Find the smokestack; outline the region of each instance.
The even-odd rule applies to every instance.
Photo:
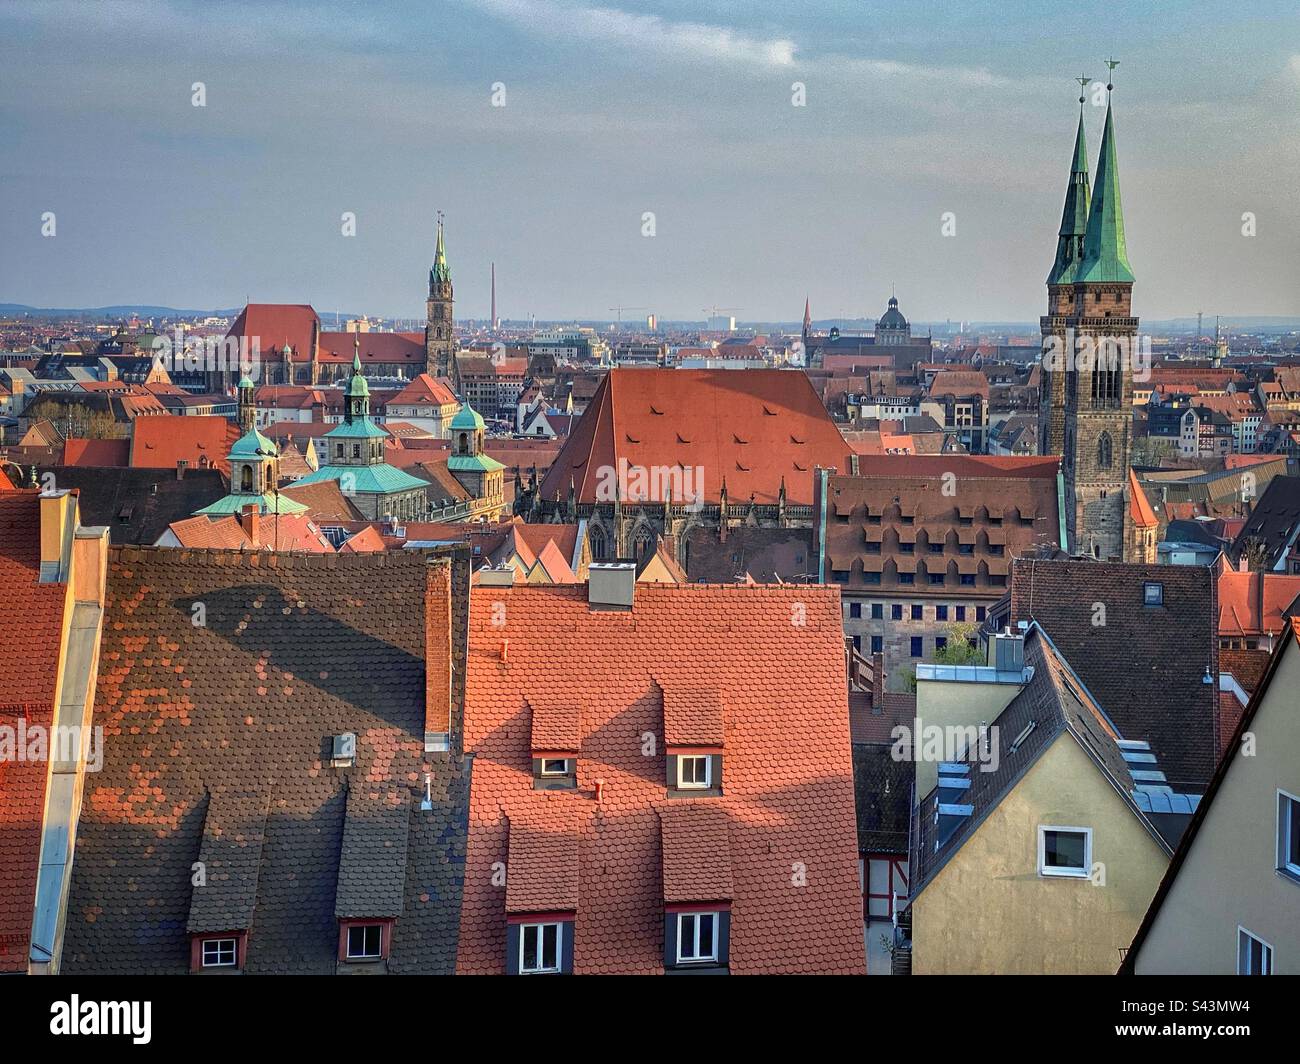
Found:
[[[499,323],[497,313],[495,283],[495,265],[493,261],[491,264],[491,327],[495,332],[499,327]]]

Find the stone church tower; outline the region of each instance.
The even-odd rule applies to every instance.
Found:
[[[1081,123],[1056,260],[1049,278],[1049,314],[1042,319],[1045,370],[1041,389],[1040,440],[1045,453],[1061,453],[1069,551],[1106,560],[1124,561],[1131,553],[1128,471],[1132,428],[1132,364],[1137,342],[1138,319],[1132,316],[1131,298],[1134,276],[1128,261],[1121,203],[1112,107],[1109,99],[1092,196],[1087,196],[1086,152]],[[1079,241],[1079,218],[1086,214],[1086,223]]]
[[[426,370],[435,376],[451,379],[454,372],[453,288],[444,246],[443,221],[439,214],[435,256],[429,277],[429,293],[427,301],[426,346]]]

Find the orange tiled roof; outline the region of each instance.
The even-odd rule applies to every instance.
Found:
[[[667,903],[685,903],[707,901],[731,901],[734,893],[730,849],[730,823],[725,811],[705,801],[683,801],[664,804],[659,810],[661,830],[663,900]]]
[[[312,350],[313,338],[319,327],[319,318],[311,305],[273,304],[250,304],[245,306],[229,330],[228,336],[258,338],[263,361],[279,360],[281,350],[287,343],[293,351],[295,361],[308,362]]]
[[[563,816],[532,819],[520,816],[511,819],[509,829],[509,862],[505,905],[507,913],[571,912],[579,907],[579,851],[576,825]]]
[[[577,704],[558,705],[541,700],[530,701],[531,717],[531,749],[535,752],[560,753],[578,753],[581,741],[581,710]]]
[[[238,425],[225,417],[210,416],[158,415],[133,421],[129,463],[132,468],[174,468],[182,460],[187,461],[189,469],[216,468],[229,475],[228,455],[232,445],[240,436]]]
[[[1138,528],[1153,528],[1158,527],[1159,522],[1131,466],[1128,473],[1130,496],[1130,511],[1133,522]]]
[[[575,972],[660,972],[663,964],[663,894],[660,810],[667,801],[664,743],[664,689],[687,688],[704,676],[718,689],[726,743],[723,794],[703,800],[727,819],[733,888],[730,962],[732,972],[863,973],[856,827],[839,596],[836,588],[702,585],[637,585],[632,611],[592,611],[584,585],[514,585],[471,593],[464,746],[475,758],[457,967],[466,974],[503,972],[506,912],[538,900],[510,892],[530,889],[514,860],[516,824],[542,824],[548,836],[568,839],[569,869],[577,868],[573,953]],[[583,705],[576,791],[534,791],[532,783],[528,700],[534,697]],[[492,885],[492,864],[509,860],[508,889]],[[806,869],[805,886],[793,886],[792,866]],[[792,609],[802,607],[803,627],[791,628]],[[648,756],[643,736],[658,737]]]
[[[724,740],[721,699],[717,688],[689,685],[668,685],[663,690],[664,714],[664,740],[667,745],[722,747]]]
[[[718,503],[724,479],[730,501],[774,504],[784,477],[789,505],[811,504],[814,465],[847,470],[850,450],[804,373],[784,370],[694,370],[618,368],[609,371],[541,484],[543,498],[566,497],[572,479],[578,503],[594,503],[602,469],[619,469],[619,465],[702,468],[702,495],[706,503]]]
[[[1287,624],[1284,612],[1300,598],[1300,576],[1281,573],[1243,572],[1226,568],[1220,573],[1217,583],[1217,595],[1219,608],[1218,631],[1220,636],[1241,636],[1280,632]]]
[[[4,634],[5,651],[0,657],[0,726],[16,729],[22,718],[28,727],[51,725],[67,584],[40,584],[40,493],[34,490],[0,491],[0,633]],[[38,867],[48,765],[47,761],[0,760],[0,972],[26,972]]]

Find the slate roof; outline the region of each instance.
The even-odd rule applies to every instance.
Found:
[[[104,468],[73,466],[49,467],[59,488],[78,489],[81,524],[108,526],[111,544],[154,544],[171,523],[191,517],[198,510],[226,496],[226,485],[221,473],[214,469],[188,469],[180,480],[173,469],[129,468]]]
[[[226,803],[225,791],[267,793],[245,972],[334,973],[337,961],[337,911],[380,905],[394,913],[394,881],[402,884],[388,971],[450,973],[455,961],[468,799],[468,770],[458,754],[464,671],[458,661],[441,685],[431,682],[426,667],[439,630],[450,647],[464,647],[468,562],[461,547],[450,563],[424,552],[365,555],[300,555],[176,549],[113,548],[109,561],[106,611],[94,721],[105,733],[103,769],[86,777],[62,968],[73,974],[182,973],[189,969],[189,923],[248,916],[252,855],[219,847],[239,834],[255,845],[257,806]],[[452,697],[452,754],[425,755],[426,713],[440,688]],[[222,857],[231,873],[212,902],[191,884],[191,866],[205,850]],[[332,737],[350,731],[357,737],[352,767],[330,767]],[[420,810],[427,773],[433,810]],[[205,625],[194,625],[194,605],[202,604]],[[448,602],[445,565],[454,566]],[[405,821],[405,862],[398,855]]]
[[[543,498],[566,497],[572,479],[578,503],[595,503],[601,467],[617,468],[623,459],[631,466],[703,467],[702,501],[716,505],[724,479],[730,501],[774,504],[784,476],[790,505],[811,503],[813,466],[848,468],[849,448],[804,373],[784,370],[696,370],[620,368],[610,369],[540,485]]]
[[[796,582],[815,577],[817,567],[811,528],[780,528],[743,525],[727,530],[726,539],[720,541],[717,529],[695,526],[687,532],[686,570],[689,581],[703,583],[731,583],[743,579],[747,573],[757,583]]]
[[[725,744],[722,795],[702,800],[727,816],[732,881],[731,972],[864,972],[841,608],[835,588],[637,584],[631,611],[590,610],[585,585],[515,585],[472,596],[465,745],[475,758],[458,972],[503,972],[507,892],[492,884],[492,864],[510,860],[510,889],[522,889],[513,857],[515,826],[522,819],[546,824],[551,835],[569,835],[577,844],[578,892],[574,933],[574,967],[578,973],[656,973],[663,965],[663,891],[660,811],[668,800],[663,706],[665,689],[706,682],[720,691]],[[529,705],[534,696],[583,707],[576,790],[535,791],[531,774]],[[804,605],[806,626],[790,627],[793,605]],[[806,887],[791,884],[795,861],[806,869]],[[651,755],[643,754],[646,733],[656,738]],[[595,800],[595,780],[603,781],[600,805]]]
[[[1202,682],[1208,667],[1212,678],[1218,675],[1217,600],[1213,569],[1203,566],[1138,565],[1069,560],[1035,561],[1018,559],[1013,568],[1011,620],[1037,620],[1128,740],[1149,740],[1174,791],[1201,792],[1213,771],[1218,745],[1217,684]],[[1144,606],[1144,583],[1157,582],[1164,588],[1162,606]]]
[[[905,854],[908,850],[911,793],[915,779],[915,764],[910,760],[897,760],[891,756],[892,743],[854,743],[852,750],[854,771],[859,852]]]
[[[193,891],[186,928],[188,932],[249,930],[255,909],[271,789],[243,790],[221,787],[209,793],[203,824],[202,840],[197,859],[201,864],[206,881],[204,889]]]
[[[1300,522],[1300,476],[1280,476],[1273,477],[1256,503],[1246,523],[1234,542],[1230,554],[1238,558],[1244,548],[1257,542],[1264,546],[1267,568],[1273,569],[1294,539],[1297,526]]]

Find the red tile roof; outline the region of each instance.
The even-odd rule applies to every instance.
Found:
[[[67,584],[40,584],[40,493],[34,490],[0,491],[0,631],[4,638],[4,653],[0,655],[0,728],[17,729],[21,718],[30,727],[48,728],[52,721]],[[49,761],[0,759],[0,972],[26,971],[39,859]]]
[[[324,363],[346,364],[350,365],[358,349],[363,364],[382,363],[417,367],[424,364],[426,358],[425,339],[423,333],[383,333],[321,332],[320,338],[319,362]]]
[[[579,906],[579,840],[576,819],[569,813],[534,819],[521,815],[509,818],[509,854],[505,905],[507,913],[573,912]]]
[[[578,503],[595,503],[603,469],[617,469],[624,460],[630,467],[701,468],[703,473],[702,493],[705,503],[718,503],[724,479],[732,502],[776,503],[783,477],[789,505],[811,504],[814,465],[848,470],[850,449],[803,372],[782,370],[691,370],[630,368],[610,370],[540,486],[544,498],[566,497],[572,479]]]
[[[62,464],[67,466],[108,467],[126,467],[130,465],[130,439],[92,439],[70,438],[65,441]]]
[[[420,373],[404,388],[387,400],[389,405],[441,405],[458,404],[455,396],[444,382],[428,373]]]
[[[250,304],[245,306],[230,329],[228,336],[258,338],[263,361],[279,360],[281,350],[286,343],[294,350],[294,361],[308,361],[312,350],[314,333],[319,327],[318,315],[310,305],[273,304]]]
[[[1218,575],[1217,590],[1219,608],[1218,631],[1220,636],[1240,636],[1279,632],[1287,625],[1285,614],[1300,598],[1300,576],[1281,573],[1243,572],[1226,568]]]
[[[515,825],[522,820],[570,840],[570,868],[577,867],[574,971],[655,973],[662,970],[664,896],[660,810],[679,801],[667,798],[663,692],[688,688],[704,677],[718,690],[726,745],[722,796],[701,800],[727,819],[732,883],[731,971],[863,973],[856,828],[838,589],[816,587],[637,585],[632,611],[592,611],[583,585],[518,585],[475,589],[471,596],[464,746],[475,755],[458,970],[469,974],[503,971],[506,913],[525,903],[510,892],[530,889],[515,862]],[[574,791],[534,791],[532,782],[530,705],[534,698],[582,706],[581,746]],[[492,885],[492,864],[509,861],[509,888]],[[791,627],[796,607],[806,624]]]
[[[667,685],[663,691],[664,715],[664,741],[669,746],[692,746],[721,747],[724,743],[724,734],[721,699],[717,688],[689,685]]]
[[[228,455],[232,445],[240,436],[238,425],[226,418],[218,416],[159,415],[135,420],[133,424],[130,452],[130,466],[134,468],[174,468],[182,460],[187,461],[189,469],[216,468],[229,475]]]
[[[1141,528],[1154,528],[1158,527],[1159,522],[1139,482],[1134,470],[1130,467],[1128,474],[1130,497],[1130,514],[1135,526]]]
[[[731,901],[734,893],[730,849],[730,824],[726,811],[705,801],[682,801],[664,804],[659,810],[661,834],[663,901],[669,903]]]

